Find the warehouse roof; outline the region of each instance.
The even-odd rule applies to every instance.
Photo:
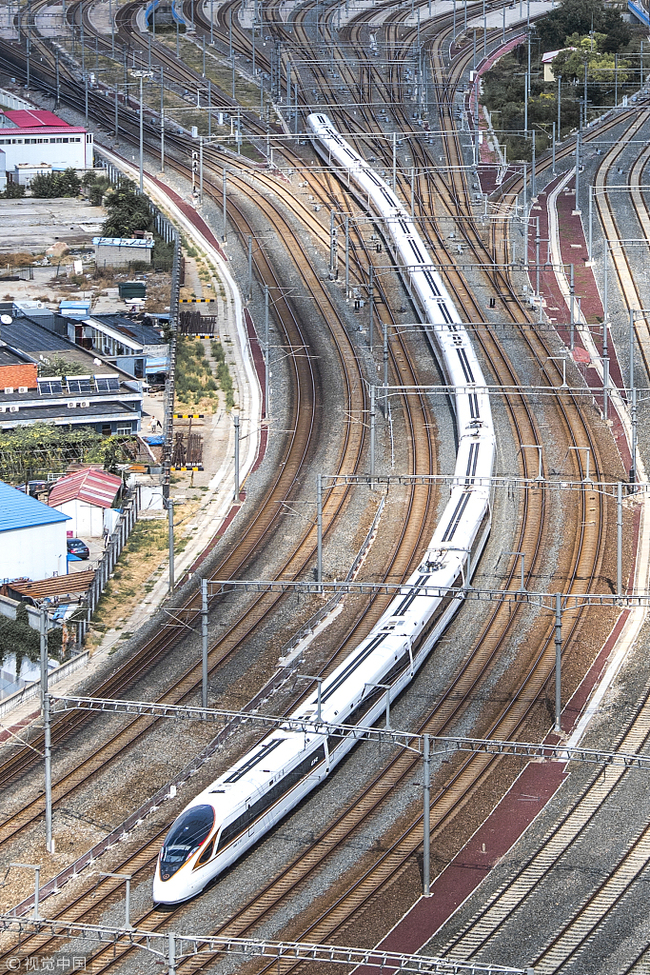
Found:
[[[89,468],[85,468],[58,479],[51,491],[49,497],[49,505],[56,506],[71,500],[78,499],[99,507],[110,508],[116,496],[122,485],[122,481],[119,476]]]
[[[46,110],[16,109],[18,110],[3,110],[0,114],[4,116],[9,124],[5,122],[1,126],[13,135],[18,130],[40,130],[65,129],[67,133],[78,133],[86,131],[81,126],[72,126],[63,119],[51,112]]]
[[[15,530],[69,520],[69,516],[62,513],[42,503],[5,483],[0,481],[0,532]]]

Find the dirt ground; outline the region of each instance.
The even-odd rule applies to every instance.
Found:
[[[26,198],[17,200],[0,200],[0,300],[38,300],[55,309],[62,299],[92,298],[91,311],[97,314],[127,312],[126,303],[118,297],[119,282],[144,277],[127,269],[107,269],[96,272],[92,237],[101,235],[101,228],[106,215],[104,210],[79,199],[58,199],[46,200]],[[145,310],[154,313],[163,313],[169,309],[171,276],[168,272],[146,272],[147,298]],[[46,257],[46,249],[58,243],[64,243],[70,250],[60,257]],[[81,274],[75,265],[74,261],[81,261]]]
[[[92,206],[80,199],[39,199],[25,198],[13,200],[0,200],[0,219],[2,230],[0,237],[0,252],[9,253],[18,251],[41,255],[49,247],[61,241],[74,248],[85,246],[92,250],[92,237],[100,235],[105,216],[102,207]]]

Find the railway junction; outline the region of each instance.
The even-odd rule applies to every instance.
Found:
[[[647,752],[647,528],[645,514],[647,371],[644,187],[649,123],[643,92],[537,158],[535,172],[514,166],[496,190],[480,157],[472,73],[540,13],[537,3],[493,10],[450,4],[177,4],[192,30],[155,35],[138,4],[79,3],[42,9],[33,1],[28,9],[15,3],[1,52],[13,75],[90,115],[97,144],[132,172],[141,138],[148,191],[180,197],[175,219],[201,223],[240,291],[262,355],[249,385],[260,401],[242,409],[251,461],[236,517],[229,519],[231,486],[206,516],[187,566],[195,568],[155,616],[75,692],[96,699],[197,706],[202,694],[200,577],[209,581],[207,703],[235,714],[217,733],[209,721],[67,711],[52,724],[54,853],[45,850],[42,747],[36,722],[24,747],[3,748],[1,848],[8,872],[3,889],[2,965],[27,969],[27,959],[81,959],[91,971],[154,971],[156,957],[171,971],[354,966],[419,970],[643,971],[647,963],[647,806],[644,770],[480,751],[433,754],[428,815],[431,896],[423,897],[422,760],[387,737],[360,743],[340,768],[198,898],[170,909],[151,904],[151,878],[161,841],[185,804],[257,742],[265,731],[241,714],[285,715],[358,644],[420,561],[447,499],[456,453],[448,393],[377,217],[321,161],[304,136],[308,111],[327,111],[412,211],[486,369],[497,442],[490,536],[464,605],[408,689],[390,703],[390,726],[407,732],[479,740],[581,744],[610,755]],[[160,174],[161,126],[153,91],[140,129],[137,100],[124,89],[122,67],[150,72],[187,108],[176,128],[165,124],[165,174]],[[51,925],[5,918],[33,889],[34,870],[40,865],[40,883],[69,874],[38,908]],[[554,733],[557,616],[548,597],[561,594],[561,734]],[[197,105],[222,145],[191,135]],[[147,931],[158,954],[139,954]],[[201,150],[200,175],[187,164]],[[107,88],[89,84],[90,64],[96,75]],[[233,483],[230,465],[217,481]]]

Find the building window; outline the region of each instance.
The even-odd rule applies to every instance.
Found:
[[[116,427],[116,434],[121,435],[130,435],[132,431],[131,423],[118,423]]]

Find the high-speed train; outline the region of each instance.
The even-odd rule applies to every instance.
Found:
[[[345,735],[326,725],[372,726],[385,710],[387,695],[392,701],[408,683],[429,654],[461,602],[445,591],[468,580],[489,532],[490,522],[489,478],[493,468],[495,439],[489,399],[483,374],[467,333],[412,220],[392,190],[344,140],[324,114],[312,114],[307,120],[316,147],[323,157],[346,171],[358,190],[375,208],[426,328],[434,339],[448,384],[454,386],[458,452],[449,500],[422,562],[367,636],[350,654],[291,717],[315,720],[319,708],[323,725],[307,732],[279,726],[187,805],[171,827],[160,851],[153,881],[154,902],[176,904],[197,894],[313,790],[354,746],[358,736]],[[426,587],[443,589],[435,596]]]

